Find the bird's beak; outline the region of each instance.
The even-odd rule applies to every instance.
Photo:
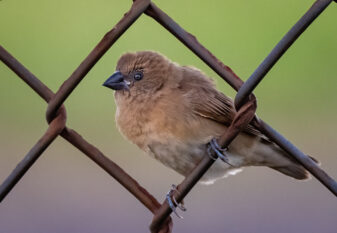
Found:
[[[129,90],[129,83],[124,79],[124,75],[119,71],[115,71],[103,84],[103,86],[105,86],[114,90]]]

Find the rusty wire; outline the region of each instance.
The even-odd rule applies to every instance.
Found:
[[[65,108],[62,107],[59,115],[63,117],[61,122],[57,117],[50,124],[49,127],[44,135],[38,142],[28,153],[22,161],[0,187],[0,201],[2,201],[5,196],[34,162],[37,158],[49,145],[56,137],[59,134],[68,141],[84,153],[105,170],[140,200],[150,211],[155,212],[160,205],[152,196],[147,193],[145,189],[141,187],[117,165],[106,157],[96,148],[87,142],[75,131],[65,126]],[[54,97],[54,93],[22,65],[3,48],[0,45],[0,58],[7,65],[38,94],[47,102]]]
[[[62,106],[56,118],[52,120],[46,132],[43,136],[33,147],[2,184],[0,187],[0,202],[1,202],[33,164],[58,135],[60,135],[70,143],[76,147],[91,159],[98,165],[113,177],[140,201],[146,207],[154,214],[160,208],[160,203],[144,188],[138,184],[138,182],[129,175],[121,168],[107,157],[94,146],[89,143],[79,134],[75,131],[65,126],[66,118],[65,108]],[[47,102],[49,102],[55,94],[29,71],[1,46],[0,47],[0,59],[42,98]],[[166,229],[170,229],[171,219],[168,218],[162,232],[167,232]]]
[[[218,59],[199,43],[195,37],[182,28],[172,19],[162,11],[152,2],[150,6],[145,13],[153,18],[175,36],[220,76],[236,90],[239,91],[242,85],[244,85],[243,81],[227,66],[222,63]],[[275,130],[267,124],[255,116],[252,122],[255,127],[301,163],[304,167],[320,181],[333,193],[337,196],[337,182],[328,175],[314,162],[306,155],[302,152]],[[287,33],[283,41],[288,40],[294,41],[309,25],[333,0],[317,0],[309,10],[292,29],[292,33]],[[162,206],[157,216],[155,216],[150,228],[152,232],[157,232],[158,227],[172,211],[165,202]],[[182,200],[182,193],[186,195],[191,188],[189,185],[183,185],[182,187],[178,186],[179,193],[176,193],[175,198],[178,202]],[[282,53],[278,53],[278,58],[290,47],[291,43],[279,43],[278,49],[283,51]],[[196,172],[192,172],[183,182],[187,182],[193,186],[193,179],[200,175]],[[209,166],[205,157],[199,165],[200,172],[204,172],[201,167],[211,166],[212,162],[208,161],[210,164]],[[269,71],[276,62],[270,62],[270,67],[260,65],[261,73],[267,74],[263,70]],[[247,95],[246,93],[244,99],[246,101],[248,95],[253,96],[250,91]],[[266,59],[268,61],[277,58],[268,56]],[[226,132],[222,138],[225,139]],[[304,28],[302,24],[306,25]],[[314,14],[310,12],[316,12]]]
[[[256,116],[256,97],[251,93],[272,67],[302,33],[333,0],[317,0],[313,5],[282,39],[245,83],[227,66],[220,61],[210,52],[198,42],[196,38],[181,27],[150,0],[135,0],[129,10],[113,29],[109,31],[66,81],[62,85],[55,94],[4,49],[0,45],[0,59],[48,103],[46,117],[49,124],[47,131],[12,172],[0,187],[0,203],[5,197],[50,144],[60,135],[85,154],[114,178],[155,215],[150,226],[151,232],[172,232],[171,209],[166,200],[162,205],[145,189],[134,179],[96,148],[85,140],[75,131],[66,127],[66,113],[63,103],[95,64],[131,25],[144,13],[156,20],[202,60],[231,86],[238,92],[235,99],[237,114],[228,129],[218,140],[218,144],[222,147],[227,147],[246,125],[250,123],[257,129],[291,155],[333,193],[337,196],[337,183],[306,155],[275,130]],[[214,162],[212,158],[206,156],[182,182],[177,188],[180,191],[173,194],[178,203],[190,192],[193,187]]]
[[[273,49],[267,57],[263,61],[249,78],[240,89],[237,94],[235,98],[235,104],[236,108],[240,108],[246,98],[252,93],[255,88],[265,76],[268,72],[287,50],[306,29],[310,25],[327,7],[332,1],[330,0],[323,0],[319,1],[316,1],[313,5],[301,18],[289,31]]]

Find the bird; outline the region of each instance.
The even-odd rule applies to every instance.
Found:
[[[114,90],[114,97],[116,105],[115,119],[117,127],[123,136],[158,161],[186,177],[201,160],[204,156],[208,156],[209,143],[221,136],[228,128],[236,113],[233,100],[217,90],[214,81],[198,69],[192,66],[182,66],[172,61],[165,56],[155,51],[139,51],[124,53],[118,60],[115,72],[102,85]],[[226,149],[225,155],[227,163],[218,159],[202,177],[199,183],[206,184],[212,184],[217,180],[237,173],[245,167],[254,166],[265,166],[273,169],[283,174],[299,180],[305,180],[310,177],[305,168],[278,146],[249,124],[239,134]]]

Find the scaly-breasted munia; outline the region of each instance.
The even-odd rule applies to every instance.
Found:
[[[184,176],[188,175],[203,157],[207,156],[207,144],[214,138],[218,138],[228,127],[236,113],[232,100],[217,90],[211,79],[199,70],[188,66],[181,66],[172,62],[165,57],[156,52],[146,51],[131,53],[126,53],[119,60],[115,72],[103,85],[115,90],[115,101],[117,106],[116,115],[116,122],[121,133],[129,140],[151,156]],[[218,159],[200,180],[205,183],[212,183],[217,179],[224,177],[228,174],[234,174],[244,166],[267,166],[284,174],[300,180],[308,178],[308,172],[298,163],[277,146],[264,137],[249,124],[234,140],[229,146],[226,154],[230,165]]]

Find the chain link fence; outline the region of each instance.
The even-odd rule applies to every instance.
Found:
[[[51,143],[60,136],[76,147],[114,178],[147,208],[154,214],[153,220],[150,226],[151,232],[172,232],[172,221],[170,215],[174,209],[168,198],[161,204],[144,188],[132,177],[107,157],[97,148],[85,140],[74,130],[66,127],[66,110],[63,104],[72,92],[91,69],[118,39],[141,15],[145,14],[154,19],[187,47],[238,92],[235,98],[236,116],[226,132],[219,138],[218,143],[222,148],[226,148],[245,126],[250,123],[258,130],[279,146],[300,163],[330,191],[337,196],[337,183],[323,170],[305,154],[270,126],[255,115],[256,107],[256,99],[252,92],[278,60],[315,19],[328,7],[332,0],[317,0],[312,6],[279,42],[249,78],[245,83],[230,68],[225,65],[197,41],[196,37],[187,32],[152,2],[148,0],[135,0],[130,9],[118,23],[109,31],[66,81],[61,86],[58,91],[54,93],[0,45],[0,59],[42,98],[48,103],[46,115],[49,126],[46,132],[5,180],[0,187],[0,203],[9,194],[17,183]],[[172,192],[172,199],[176,200],[175,206],[180,203],[207,170],[211,167],[215,160],[206,155],[190,174],[177,186],[177,191]]]

